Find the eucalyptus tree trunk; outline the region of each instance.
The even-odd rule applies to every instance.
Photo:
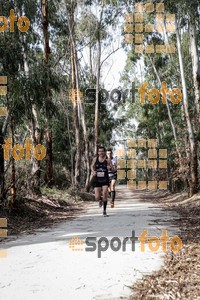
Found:
[[[5,169],[4,152],[2,147],[0,147],[0,206],[2,202],[3,206],[6,199],[6,192],[4,186],[5,188]],[[7,130],[10,119],[10,112],[8,109],[8,114],[5,119],[4,122],[2,118],[0,118],[0,145],[2,145],[4,144],[4,140]]]
[[[47,186],[51,187],[53,182],[53,164],[52,143],[52,132],[50,128],[49,127],[49,121],[47,108],[47,104],[50,99],[51,93],[50,87],[48,86],[47,85],[46,92],[46,97],[45,101],[46,115],[45,119],[46,127],[45,131],[46,149],[46,168],[45,175],[44,179]],[[49,57],[50,53],[49,38],[48,25],[49,27],[48,14],[48,5],[47,0],[41,0],[42,21],[42,25],[44,41],[44,59],[46,67],[46,71],[48,72],[49,64]]]
[[[34,147],[41,143],[41,130],[39,122],[38,113],[36,105],[32,103],[31,99],[31,95],[28,95],[29,99],[30,109],[31,112],[30,117],[29,132],[30,130],[31,137],[33,144]],[[33,155],[31,159],[32,161],[32,168],[31,173],[33,177],[30,187],[33,192],[39,194],[41,193],[40,188],[40,179],[41,173],[40,166],[40,162],[41,161],[37,160]],[[27,53],[25,47],[26,40],[23,39],[23,57],[24,71],[27,78],[29,77],[29,69]]]
[[[178,143],[177,135],[175,127],[171,114],[168,102],[169,98],[167,95],[166,107],[167,107],[168,116],[172,130],[172,131],[174,138],[176,149],[179,159],[179,162],[181,166],[181,155],[179,150]],[[149,55],[149,58],[150,60],[154,71],[160,86],[162,85],[162,83],[160,77],[153,61],[151,57]]]
[[[12,171],[11,174],[11,183],[10,187],[11,203],[11,208],[13,208],[15,204],[16,196],[16,186],[15,182],[16,176],[15,164],[15,160],[13,156],[11,158]],[[14,137],[15,139],[14,134],[14,124],[13,115],[11,118],[11,125],[12,141],[12,147],[14,147],[15,142]]]
[[[100,84],[101,58],[101,26],[103,14],[104,5],[103,4],[102,9],[100,14],[100,18],[99,25],[97,31],[98,36],[97,39],[97,58],[96,83],[96,92],[95,111],[95,122],[94,126],[95,130],[95,136],[94,143],[95,149],[94,151],[97,156],[98,147],[99,131],[99,94]]]
[[[86,180],[85,187],[87,191],[88,189],[90,178],[90,170],[89,151],[89,143],[87,130],[86,126],[85,117],[84,107],[82,103],[82,98],[80,94],[79,81],[79,75],[78,77],[79,71],[78,61],[77,52],[75,46],[74,40],[73,38],[74,57],[74,63],[76,87],[77,102],[78,102],[77,104],[80,110],[80,114],[81,122],[83,130],[83,134],[85,147],[85,153],[86,171]]]
[[[177,45],[179,61],[181,78],[182,83],[183,97],[183,104],[185,116],[188,132],[190,151],[190,171],[189,186],[190,190],[189,192],[190,196],[191,196],[197,192],[198,188],[198,167],[197,150],[197,146],[195,143],[194,134],[190,117],[188,107],[188,97],[186,83],[184,71],[183,57],[182,53],[180,36],[179,31],[179,29],[177,25],[177,20],[176,22],[176,29]]]
[[[190,21],[189,28],[190,42],[191,48],[192,66],[193,82],[194,86],[195,104],[197,115],[197,123],[199,126],[200,122],[200,65],[198,52],[197,43],[197,38],[195,25]]]
[[[68,17],[68,26],[70,34],[70,44],[71,64],[71,68],[72,88],[73,108],[73,113],[75,132],[76,155],[75,160],[75,167],[74,182],[75,186],[78,186],[80,182],[81,164],[81,154],[80,133],[79,113],[79,109],[77,101],[77,85],[78,83],[76,79],[77,79],[76,71],[75,54],[74,33],[74,16],[75,6],[73,7],[69,7],[70,14],[69,12]],[[68,10],[68,4],[66,1],[66,6]]]
[[[5,170],[4,165],[4,152],[2,147],[0,147],[0,208],[2,203],[3,205],[3,203],[5,199],[4,187],[5,183],[4,174]],[[0,122],[0,144],[3,145],[4,143],[4,138],[3,133],[1,127],[2,129],[1,123],[3,122]]]

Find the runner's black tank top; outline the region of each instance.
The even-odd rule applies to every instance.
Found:
[[[95,167],[97,173],[97,177],[96,175],[97,182],[101,183],[109,181],[108,180],[108,175],[107,162],[106,158],[103,162],[100,162],[98,157],[97,156]]]

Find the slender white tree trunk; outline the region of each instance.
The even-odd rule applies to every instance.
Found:
[[[177,25],[177,20],[175,20],[176,25],[176,29],[177,45],[179,61],[181,78],[182,83],[183,97],[183,104],[185,116],[188,132],[189,141],[190,149],[190,177],[189,181],[190,189],[190,196],[197,192],[198,184],[198,170],[197,151],[194,136],[192,125],[189,113],[188,104],[188,98],[184,69],[183,58],[181,46],[181,41],[179,31],[179,29]]]

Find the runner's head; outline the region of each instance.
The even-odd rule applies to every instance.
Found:
[[[107,157],[112,159],[112,149],[108,149],[107,152]]]
[[[98,155],[103,158],[104,157],[106,156],[106,151],[105,147],[101,146],[99,146],[98,149]]]

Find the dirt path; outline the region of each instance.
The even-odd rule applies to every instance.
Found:
[[[135,242],[135,251],[132,251],[132,244],[130,240],[127,242],[126,251],[122,251],[122,248],[117,251],[113,251],[110,247],[105,251],[100,253],[100,237],[107,237],[109,244],[112,237],[118,237],[121,241],[126,237],[131,237],[133,229],[137,238],[141,234],[143,230],[148,230],[148,237],[161,235],[161,230],[166,229],[169,237],[179,233],[177,229],[170,225],[170,219],[178,216],[162,210],[155,205],[142,201],[138,201],[141,197],[141,192],[133,192],[127,189],[123,186],[119,186],[117,193],[116,208],[112,209],[108,206],[108,211],[109,217],[106,218],[102,216],[102,209],[99,209],[96,203],[90,204],[88,210],[73,220],[57,225],[50,231],[39,232],[35,235],[24,236],[15,241],[9,242],[5,244],[7,251],[7,257],[0,259],[0,299],[13,300],[19,300],[23,299],[32,300],[41,299],[56,300],[79,299],[83,300],[98,299],[104,300],[107,299],[127,299],[130,295],[132,291],[129,287],[138,279],[147,274],[159,269],[163,262],[163,254],[161,251],[155,252],[150,251],[147,244],[145,246],[145,252],[141,252],[139,240]],[[85,250],[87,246],[85,242],[86,237],[96,237],[96,244],[99,251],[89,252]],[[74,248],[80,248],[84,251],[74,251],[69,247],[69,243],[72,238],[78,236],[85,243]],[[106,245],[102,243],[102,248]],[[101,258],[97,257],[101,254]]]

